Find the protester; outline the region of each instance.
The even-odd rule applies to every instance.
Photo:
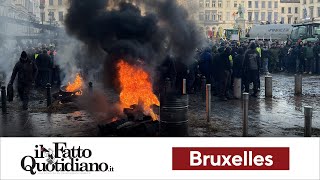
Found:
[[[38,87],[45,87],[47,83],[51,83],[51,74],[53,66],[53,63],[51,57],[47,54],[47,50],[46,49],[42,51],[42,55],[41,53],[36,60],[36,63],[39,70],[39,76],[37,76],[36,85]]]
[[[37,76],[38,70],[38,69],[35,63],[29,59],[27,53],[23,51],[19,60],[16,64],[13,70],[13,71],[9,85],[13,85],[15,79],[17,74],[18,74],[18,81],[17,85],[18,93],[20,98],[23,103],[23,110],[27,110],[28,108],[29,96],[31,88]]]
[[[257,97],[258,89],[260,80],[259,77],[259,71],[260,59],[260,55],[257,51],[256,48],[256,44],[253,42],[252,42],[249,47],[249,48],[245,54],[244,59],[244,66],[245,88],[245,92],[249,93],[249,86],[252,82],[254,87],[253,88],[254,92],[252,95],[252,96]]]

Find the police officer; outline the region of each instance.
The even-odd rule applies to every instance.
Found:
[[[9,85],[13,85],[16,76],[18,73],[18,93],[20,98],[23,103],[23,110],[27,110],[28,106],[29,96],[32,85],[34,82],[38,72],[38,69],[35,63],[29,59],[27,54],[24,50],[21,54],[20,60],[17,62],[13,70],[13,71]]]

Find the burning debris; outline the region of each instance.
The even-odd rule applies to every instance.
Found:
[[[74,93],[74,95],[79,96],[83,95],[82,94],[82,90],[84,85],[84,82],[82,78],[78,72],[76,75],[76,77],[73,83],[68,82],[68,84],[65,89],[67,93],[68,92]]]
[[[60,88],[59,92],[53,94],[54,99],[55,99],[61,102],[61,103],[65,103],[72,102],[77,99],[78,96],[82,96],[83,94],[84,85],[84,81],[80,74],[78,72],[73,83],[68,82],[68,85],[62,86]]]
[[[88,50],[95,50],[100,49],[104,51],[100,57],[104,57],[104,74],[106,87],[110,87],[118,92],[119,98],[120,112],[125,112],[113,118],[112,123],[100,128],[103,133],[107,131],[114,132],[108,127],[116,127],[116,129],[127,129],[138,127],[142,124],[144,130],[147,131],[146,125],[153,125],[157,123],[159,119],[157,114],[154,110],[154,106],[160,106],[159,100],[153,90],[153,84],[155,77],[159,77],[155,70],[161,65],[168,55],[175,57],[179,63],[187,65],[193,59],[196,47],[202,42],[195,24],[189,20],[187,11],[178,5],[175,0],[164,0],[144,1],[136,0],[127,2],[123,1],[100,0],[90,1],[86,1],[72,0],[70,8],[65,22],[68,33],[74,36],[88,46]],[[139,7],[134,4],[143,4],[146,8],[146,12],[142,13]],[[124,122],[132,125],[126,126],[119,122]],[[92,58],[88,58],[92,63]],[[104,107],[110,109],[114,107]],[[128,118],[123,118],[124,114]],[[99,59],[95,62],[101,62]],[[104,112],[111,112],[107,110]],[[111,120],[105,120],[111,122]]]
[[[120,102],[123,109],[132,107],[132,105],[137,105],[142,108],[143,113],[152,117],[153,121],[158,119],[152,108],[153,104],[154,105],[160,106],[160,103],[157,97],[153,92],[152,83],[149,81],[151,80],[149,74],[140,67],[135,65],[131,65],[123,60],[120,60],[117,66],[119,71],[119,78],[121,90],[120,97]]]

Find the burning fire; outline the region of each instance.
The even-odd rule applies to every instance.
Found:
[[[66,87],[66,91],[69,92],[77,92],[74,94],[78,96],[82,95],[82,89],[84,82],[82,78],[78,72],[76,76],[76,77],[73,83],[68,82],[68,86]]]
[[[157,116],[152,109],[152,105],[160,106],[160,103],[157,97],[153,92],[152,84],[150,80],[149,74],[140,67],[134,66],[127,63],[123,60],[119,60],[121,61],[117,64],[118,70],[118,74],[121,87],[120,99],[121,107],[124,108],[129,108],[133,105],[141,105],[146,115],[150,115],[154,120],[158,120]]]

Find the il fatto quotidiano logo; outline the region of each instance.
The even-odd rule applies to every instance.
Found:
[[[88,162],[94,153],[89,149],[83,149],[81,146],[75,147],[76,146],[68,147],[66,142],[54,142],[52,147],[46,147],[43,145],[35,145],[34,155],[28,155],[24,156],[21,160],[21,168],[26,171],[33,175],[37,174],[38,172],[43,173],[50,173],[55,172],[53,173],[84,172],[86,173],[91,172],[114,172],[114,167],[109,165],[105,162]]]

